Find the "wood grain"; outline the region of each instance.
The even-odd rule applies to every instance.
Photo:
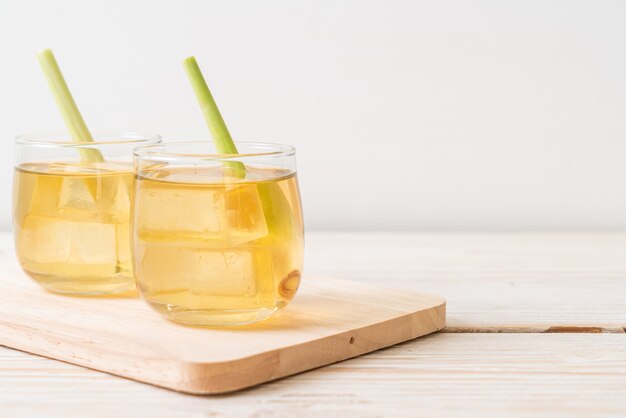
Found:
[[[307,235],[306,271],[372,283],[382,283],[396,289],[417,290],[444,296],[447,301],[448,318],[446,332],[529,332],[582,331],[597,327],[602,332],[623,333],[626,325],[626,233],[595,233],[572,232],[548,233],[463,233],[318,232]]]
[[[306,417],[382,417],[413,416],[436,417],[623,417],[626,413],[626,337],[614,334],[446,334],[438,333],[354,359],[229,395],[202,397],[180,394],[62,363],[36,357],[10,350],[0,350],[0,407],[16,416],[76,417],[89,412],[89,416],[148,417],[187,417],[238,416],[265,417],[293,416]]]
[[[626,335],[596,332],[620,332],[626,324],[626,233],[510,233],[492,234],[356,233],[308,232],[305,272],[339,277],[401,289],[417,289],[446,296],[449,328],[454,334],[440,333],[230,395],[207,397],[187,396],[13,350],[0,349],[0,411],[10,416],[83,416],[86,410],[93,416],[135,417],[140,416],[254,416],[259,417],[300,416],[327,416],[528,417],[621,417],[626,415]],[[0,238],[0,249],[9,247],[7,236]]]
[[[313,232],[306,235],[305,271],[310,274],[326,275],[403,290],[421,291],[444,296],[447,301],[447,332],[544,332],[557,330],[580,331],[595,328],[603,332],[623,333],[626,326],[626,233],[595,232],[523,233],[408,233],[386,232]],[[0,233],[0,253],[12,257],[11,234]]]
[[[373,285],[318,276],[304,275],[302,286],[295,300],[286,308],[267,321],[243,327],[201,329],[181,326],[163,319],[138,298],[82,298],[58,296],[44,291],[26,277],[12,257],[0,256],[0,345],[14,348],[180,391],[199,394],[220,393],[232,391],[339,361],[440,330],[445,327],[445,301],[440,297],[418,293],[389,290]]]

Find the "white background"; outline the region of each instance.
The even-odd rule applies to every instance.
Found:
[[[22,133],[65,129],[35,58],[36,51],[52,47],[89,125],[95,129],[130,129],[158,131],[170,139],[199,139],[208,135],[180,62],[188,55],[196,55],[235,138],[242,140],[268,140],[297,146],[306,221],[309,229],[480,230],[544,229],[609,229],[626,228],[626,2],[622,1],[207,1],[18,1],[0,0],[0,228],[10,228],[13,136]]]

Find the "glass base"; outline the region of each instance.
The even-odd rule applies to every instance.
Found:
[[[25,271],[34,281],[48,291],[61,294],[72,296],[137,296],[134,277],[126,275],[119,275],[111,277],[92,277],[70,278],[42,274]]]
[[[265,320],[279,310],[278,306],[271,308],[262,308],[239,310],[213,309],[189,309],[179,306],[168,304],[158,303],[147,301],[149,305],[166,318],[174,322],[185,325],[202,327],[223,326],[236,326],[249,324]]]

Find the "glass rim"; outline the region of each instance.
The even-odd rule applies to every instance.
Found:
[[[295,155],[296,151],[295,147],[285,144],[255,141],[234,141],[235,145],[240,145],[246,147],[256,147],[260,150],[266,149],[266,151],[238,153],[218,153],[174,152],[166,150],[170,147],[201,144],[215,143],[215,141],[209,140],[196,140],[192,141],[173,141],[141,146],[136,147],[133,151],[134,156],[141,159],[151,159],[163,161],[192,160],[196,160],[217,159],[217,160],[262,157],[268,157],[272,158],[283,157],[290,157]]]
[[[95,131],[91,133],[95,140],[91,142],[79,142],[72,140],[69,133],[65,132],[51,132],[22,134],[15,137],[14,144],[43,147],[57,147],[80,148],[96,148],[101,146],[114,145],[140,144],[142,143],[162,140],[162,136],[158,133],[143,131]],[[108,139],[100,141],[97,137],[108,137]]]

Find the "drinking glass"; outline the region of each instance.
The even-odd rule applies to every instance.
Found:
[[[129,221],[130,213],[130,196],[133,181],[132,150],[140,144],[157,144],[160,140],[159,135],[134,132],[103,132],[94,134],[95,142],[74,142],[65,134],[25,135],[15,138],[16,152],[13,193],[14,233],[16,253],[22,268],[29,276],[47,290],[60,293],[78,295],[107,295],[131,291],[135,288],[131,262]]]
[[[211,141],[197,141],[160,144],[136,148],[135,153],[135,184],[131,222],[134,259],[133,266],[139,292],[149,305],[165,317],[176,322],[195,326],[241,325],[266,319],[291,300],[299,287],[303,262],[303,225],[295,162],[295,150],[291,146],[265,143],[236,142],[239,154],[219,154]]]

